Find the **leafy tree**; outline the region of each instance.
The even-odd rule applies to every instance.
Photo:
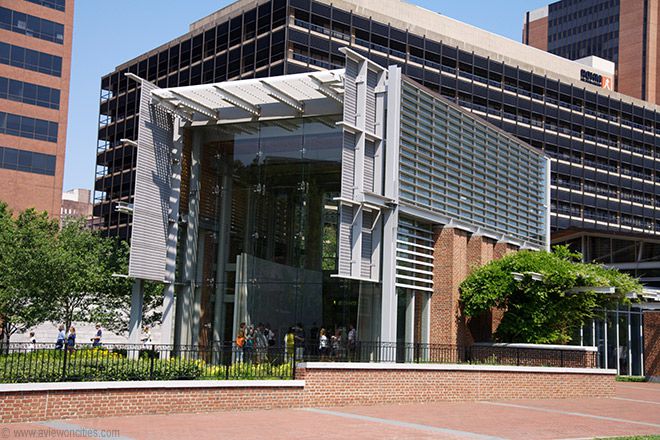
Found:
[[[565,343],[570,341],[572,330],[596,316],[597,310],[627,302],[626,293],[641,293],[642,285],[627,274],[595,264],[580,263],[581,254],[571,253],[567,247],[559,246],[554,248],[554,252],[525,250],[510,254],[474,270],[463,282],[460,287],[462,305],[467,316],[476,316],[493,308],[504,309],[504,315],[495,335],[496,339],[503,342],[551,343]],[[614,295],[601,293],[588,287],[615,287]],[[515,280],[514,273],[523,274],[523,280]],[[534,279],[533,273],[542,274],[542,280]]]
[[[0,321],[5,342],[16,332],[23,332],[36,325],[48,321],[65,324],[68,328],[73,321],[97,322],[116,332],[124,332],[128,326],[129,311],[132,280],[112,275],[128,273],[129,247],[127,243],[114,238],[105,238],[85,227],[82,219],[67,221],[60,230],[57,220],[50,219],[46,213],[29,209],[14,217],[5,204],[0,201]],[[145,287],[145,323],[152,323],[160,319],[160,315],[154,311],[161,298],[162,286],[156,283],[148,283]]]
[[[58,227],[57,222],[49,218],[46,213],[39,213],[31,209],[26,210],[14,218],[5,203],[0,202],[0,316],[2,320],[2,331],[5,342],[9,342],[11,336],[17,332],[22,332],[31,327],[44,321],[47,311],[47,306],[41,299],[45,292],[41,280],[48,278],[50,274],[48,262],[52,237],[56,234]]]
[[[121,318],[130,302],[131,281],[124,278],[112,277],[117,273],[127,273],[129,249],[126,243],[113,238],[104,238],[84,227],[83,221],[68,221],[53,238],[48,263],[52,275],[41,281],[45,289],[43,300],[48,303],[47,321],[64,323],[67,328],[75,321],[111,323]]]

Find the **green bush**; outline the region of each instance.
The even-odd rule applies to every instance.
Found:
[[[209,364],[203,360],[174,357],[167,359],[160,359],[151,352],[143,351],[137,359],[130,359],[124,351],[112,351],[102,348],[85,348],[66,354],[66,369],[64,351],[48,350],[41,350],[29,353],[0,355],[0,383],[48,382],[67,381],[119,381],[166,380],[225,379],[227,374],[227,366]],[[292,367],[290,363],[280,365],[267,363],[235,363],[229,366],[229,379],[255,379],[288,378],[292,376]]]
[[[645,382],[647,381],[646,377],[642,376],[617,376],[615,381],[624,382]]]

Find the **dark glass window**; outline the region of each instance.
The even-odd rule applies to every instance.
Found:
[[[7,99],[28,104],[40,106],[53,109],[59,109],[60,105],[60,90],[52,88],[2,77],[0,77],[0,99]]]
[[[29,36],[60,44],[64,44],[64,26],[58,23],[31,15],[0,7],[0,29],[4,29]]]
[[[1,42],[0,43],[0,63],[30,70],[54,76],[60,77],[62,68],[62,58],[57,56]]]
[[[0,112],[0,133],[27,138],[47,141],[50,142],[57,142],[58,128],[58,123],[9,113]]]
[[[55,175],[56,156],[28,151],[21,150],[5,147],[0,147],[0,168],[53,176]]]
[[[33,3],[50,8],[60,11],[65,11],[66,1],[67,0],[25,0],[32,3]]]

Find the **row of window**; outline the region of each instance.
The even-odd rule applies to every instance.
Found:
[[[45,175],[54,176],[56,164],[56,156],[28,151],[20,150],[12,148],[0,146],[0,168]]]
[[[606,0],[600,3],[593,5],[592,2],[584,2],[580,0],[566,0],[555,2],[549,5],[549,11],[550,15],[556,17],[549,20],[550,25],[556,25],[583,17],[591,16],[596,13],[610,9],[618,6],[620,0]],[[579,3],[587,3],[589,6],[584,7]]]
[[[32,3],[33,3],[53,9],[60,11],[65,11],[66,5],[66,0],[25,0]]]
[[[57,142],[58,130],[58,123],[9,113],[0,112],[0,133],[32,139],[41,140],[51,142]]]
[[[17,33],[60,44],[64,44],[64,25],[45,19],[2,7],[0,7],[0,29],[5,29]]]
[[[61,57],[25,48],[18,46],[0,42],[0,63],[9,65],[15,67],[22,68],[54,76],[60,77],[62,72],[62,59]]]
[[[660,232],[660,221],[648,218],[624,214],[603,209],[589,207],[579,204],[565,203],[561,202],[552,202],[551,207],[551,211],[558,214],[597,221],[606,222],[612,224],[640,229]]]
[[[3,77],[0,77],[0,99],[7,99],[15,101],[57,110],[60,106],[60,90],[39,85]]]

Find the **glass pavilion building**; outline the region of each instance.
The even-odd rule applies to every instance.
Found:
[[[399,65],[405,75],[552,157],[552,242],[568,242],[586,258],[615,266],[641,278],[647,286],[660,286],[660,176],[658,171],[660,115],[656,106],[600,87],[591,80],[603,72],[583,72],[585,66],[498,36],[413,5],[393,0],[264,0],[239,1],[191,25],[188,33],[122,65],[102,79],[95,213],[107,234],[130,238],[131,218],[116,208],[119,202],[134,202],[136,147],[121,140],[137,138],[139,127],[140,86],[124,76],[128,71],[164,88],[341,68],[345,59],[340,49],[347,46],[382,66]]]
[[[459,240],[468,238],[485,249],[499,244],[511,248],[544,249],[549,245],[550,215],[549,185],[550,161],[542,153],[403,75],[398,67],[383,68],[355,52],[346,49],[346,69],[164,89],[129,73],[129,80],[138,82],[141,90],[134,204],[122,207],[132,218],[130,277],[166,282],[163,329],[174,328],[173,337],[165,330],[164,339],[187,345],[233,340],[240,323],[268,323],[281,337],[289,326],[344,328],[354,324],[362,341],[463,342],[459,328],[445,326],[458,306],[457,298],[442,295],[443,286],[461,281],[443,270],[467,274],[466,246],[460,249]],[[137,281],[134,309],[139,311],[141,281]]]

